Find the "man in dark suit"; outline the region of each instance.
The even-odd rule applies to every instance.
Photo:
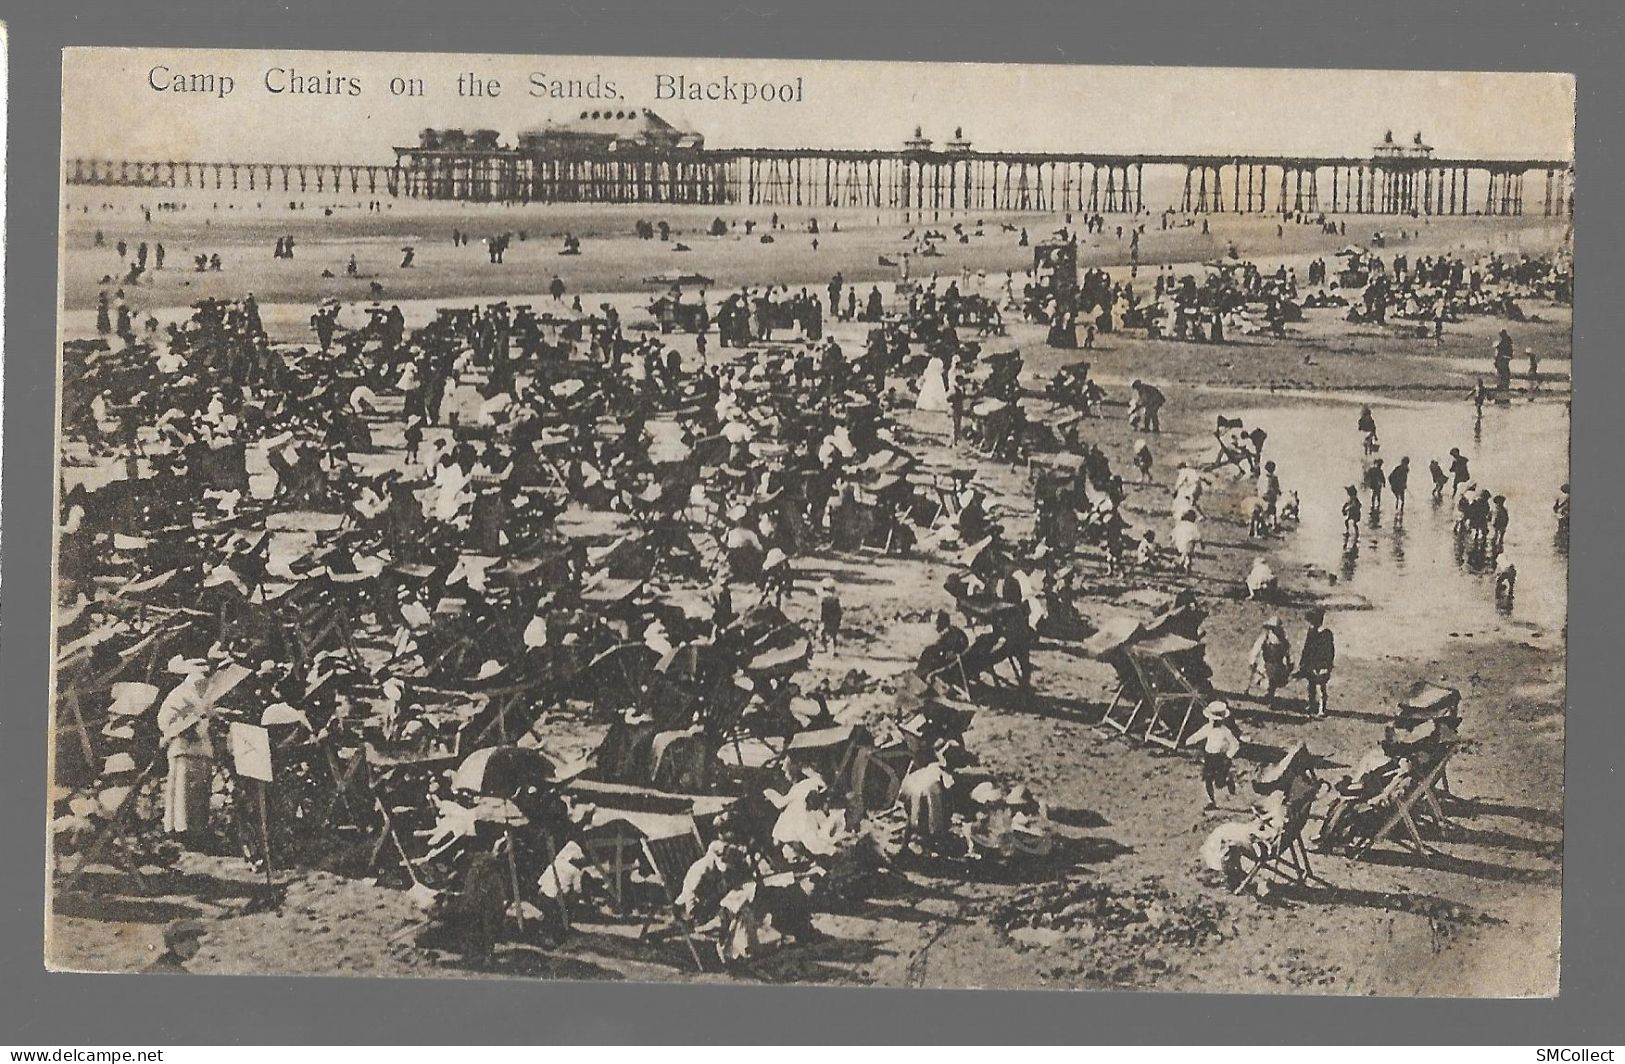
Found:
[[[1298,674],[1308,682],[1307,710],[1315,715],[1324,716],[1327,710],[1327,689],[1335,658],[1335,641],[1332,631],[1324,625],[1324,611],[1317,608],[1308,612],[1307,619],[1309,625],[1299,658]]]

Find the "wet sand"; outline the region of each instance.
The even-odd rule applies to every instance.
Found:
[[[1180,456],[1209,455],[1215,414],[1239,415],[1271,432],[1267,452],[1304,505],[1302,524],[1262,543],[1244,534],[1251,486],[1218,474],[1206,502],[1205,546],[1190,576],[1168,572],[1091,580],[1076,604],[1086,617],[1149,612],[1179,587],[1195,587],[1208,609],[1208,657],[1219,689],[1232,692],[1249,743],[1243,778],[1296,739],[1348,766],[1374,744],[1402,691],[1419,678],[1462,688],[1469,748],[1451,765],[1452,788],[1472,806],[1430,861],[1386,849],[1363,861],[1321,856],[1314,865],[1328,886],[1278,891],[1266,901],[1231,897],[1197,876],[1196,847],[1215,824],[1244,814],[1245,792],[1204,813],[1197,761],[1131,743],[1097,724],[1115,685],[1109,670],[1055,641],[1035,654],[1035,690],[988,693],[967,742],[993,771],[1027,781],[1050,802],[1062,839],[1054,860],[1016,880],[944,866],[909,866],[859,910],[816,918],[828,941],[767,956],[735,978],[890,985],[1056,987],[1363,994],[1548,994],[1556,991],[1561,871],[1565,560],[1552,542],[1550,500],[1566,477],[1568,318],[1563,308],[1537,306],[1542,323],[1513,327],[1517,346],[1538,346],[1545,361],[1539,399],[1487,410],[1475,437],[1467,394],[1503,321],[1479,318],[1449,331],[1444,348],[1379,327],[1347,326],[1336,310],[1314,311],[1283,340],[1244,336],[1220,347],[1105,335],[1094,352],[1047,350],[1037,327],[1016,325],[989,345],[1022,349],[1030,394],[1061,364],[1087,358],[1114,398],[1134,376],[1156,381],[1169,395],[1152,484],[1133,484],[1128,451],[1137,437],[1114,406],[1086,432],[1130,482],[1129,519],[1166,537],[1173,466]],[[299,874],[282,913],[237,914],[251,875],[239,862],[188,856],[182,879],[98,913],[85,896],[58,896],[51,961],[66,967],[126,968],[140,963],[169,916],[200,912],[214,928],[193,968],[202,971],[317,971],[336,974],[532,975],[571,978],[695,979],[679,944],[666,951],[638,947],[619,926],[586,926],[560,948],[513,943],[484,971],[452,968],[393,936],[416,916],[399,892],[319,873]],[[928,639],[930,611],[952,603],[942,584],[952,569],[940,558],[884,559],[818,554],[801,560],[801,586],[785,608],[795,619],[813,617],[817,579],[837,577],[849,631],[839,652],[817,652],[802,686],[859,672],[874,682],[844,699],[838,711],[851,719],[879,710]],[[1426,460],[1461,445],[1482,485],[1507,496],[1514,516],[1508,541],[1523,574],[1511,614],[1495,610],[1486,574],[1456,560],[1447,517],[1429,506]],[[1340,644],[1328,718],[1304,720],[1299,686],[1272,711],[1245,694],[1247,652],[1265,615],[1280,610],[1297,651],[1304,608],[1324,603]],[[1129,897],[1155,888],[1169,895],[1139,929],[1013,933],[999,914],[1024,905],[1025,890],[1075,879]],[[1342,548],[1337,503],[1359,469],[1358,403],[1374,400],[1386,459],[1412,455],[1412,494],[1401,530],[1386,510],[1350,562]],[[1019,536],[1032,520],[1027,473],[947,447],[945,418],[909,412],[900,420],[928,464],[973,466],[994,491],[995,510]],[[289,302],[289,315],[266,314],[268,326],[291,341],[302,325],[292,307],[330,293],[304,276],[284,282],[260,270],[206,278],[234,297],[250,286],[268,303]],[[1240,579],[1262,549],[1280,574],[1287,603],[1266,605],[1243,600]],[[751,280],[820,281],[802,260],[812,252],[737,263]],[[457,265],[413,275],[443,305],[482,289]],[[1273,221],[1217,219],[1214,236],[1276,241]],[[1510,242],[1496,222],[1463,219],[1444,241]],[[84,307],[85,256],[69,255],[68,305]],[[1303,261],[1336,239],[1286,227]],[[633,300],[625,287],[599,279],[594,290]],[[861,344],[862,327],[838,326],[842,344]],[[1262,264],[1280,260],[1261,248],[1242,248]],[[574,746],[592,739],[578,732],[555,737]],[[629,262],[649,247],[629,239]],[[672,341],[691,358],[691,339]],[[535,277],[553,267],[538,256]]]
[[[442,302],[528,294],[539,304],[555,273],[575,292],[661,291],[642,279],[673,271],[711,276],[717,290],[770,281],[819,292],[837,270],[852,283],[896,282],[903,256],[929,228],[949,235],[936,258],[910,257],[912,278],[985,271],[994,284],[1032,267],[1031,248],[1018,244],[1023,227],[1034,244],[1062,226],[1079,229],[1083,215],[980,212],[930,215],[794,208],[779,211],[782,229],[769,231],[770,207],[647,205],[487,205],[405,200],[371,215],[357,198],[304,196],[302,210],[244,193],[192,200],[184,212],[155,212],[146,224],[139,208],[159,201],[158,190],[67,188],[63,209],[64,305],[71,310],[92,309],[101,277],[121,274],[115,241],[166,243],[166,263],[139,301],[150,306],[187,305],[203,297],[238,298],[248,289],[262,302],[370,299],[372,281],[382,285],[386,302],[427,298]],[[1346,219],[1346,236],[1322,234],[1317,226],[1284,223],[1272,216],[1214,215],[1207,235],[1177,216],[1176,228],[1164,231],[1153,213],[1138,217],[1148,227],[1138,252],[1142,274],[1159,264],[1198,264],[1223,256],[1232,241],[1243,258],[1295,267],[1303,279],[1310,257],[1327,258],[1348,243],[1366,244],[1380,230],[1394,249],[1410,254],[1467,246],[1508,252],[1552,247],[1564,231],[1561,218]],[[1131,260],[1130,216],[1112,215],[1103,233],[1080,236],[1080,264],[1110,267],[1126,278]],[[515,234],[502,265],[490,264],[480,238],[506,232]],[[637,221],[669,221],[671,241],[640,240],[632,232]],[[198,253],[221,255],[223,270],[197,274],[190,260]],[[295,259],[273,259],[274,241],[285,234],[295,237]],[[567,231],[582,240],[580,256],[559,255]],[[712,237],[705,232],[716,217],[731,225],[728,236]],[[415,248],[415,266],[401,270],[402,247]],[[960,245],[950,229],[962,222],[972,241]],[[454,228],[471,235],[469,246],[452,247]],[[351,253],[357,257],[359,277],[344,274]],[[105,247],[92,246],[96,230],[104,232]],[[814,216],[821,222],[818,235],[806,231]]]

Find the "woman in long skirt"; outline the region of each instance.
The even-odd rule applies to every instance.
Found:
[[[157,724],[166,742],[168,770],[165,782],[163,828],[169,834],[196,837],[207,828],[215,756],[208,730],[208,715],[204,695],[208,674],[200,672],[188,678],[165,698],[158,709]]]

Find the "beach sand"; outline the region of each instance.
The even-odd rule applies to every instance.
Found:
[[[1076,603],[1086,617],[1148,612],[1177,587],[1194,586],[1211,614],[1204,628],[1217,688],[1231,692],[1248,740],[1239,795],[1204,813],[1198,760],[1130,742],[1098,724],[1116,686],[1110,670],[1053,641],[1037,651],[1034,690],[998,689],[984,696],[966,743],[992,771],[1026,781],[1049,802],[1061,837],[1056,856],[1023,878],[945,865],[908,867],[867,904],[815,918],[827,940],[764,956],[730,978],[868,985],[1051,987],[1401,995],[1543,995],[1557,991],[1561,870],[1565,636],[1561,608],[1496,613],[1485,576],[1412,546],[1416,566],[1452,596],[1455,624],[1404,624],[1404,569],[1323,555],[1307,525],[1333,519],[1342,476],[1358,460],[1357,408],[1372,401],[1379,416],[1462,425],[1475,375],[1490,376],[1489,348],[1503,320],[1482,318],[1448,329],[1442,349],[1389,327],[1347,325],[1337,310],[1320,310],[1279,339],[1245,336],[1219,347],[1105,334],[1094,351],[1050,351],[1039,328],[1018,324],[984,344],[1022,350],[1029,396],[1063,363],[1086,359],[1114,399],[1135,376],[1156,382],[1169,395],[1152,483],[1135,484],[1128,453],[1137,437],[1115,405],[1085,431],[1129,482],[1129,519],[1166,537],[1174,463],[1210,453],[1214,415],[1248,411],[1249,424],[1325,423],[1322,445],[1272,451],[1286,489],[1302,492],[1306,528],[1260,542],[1245,535],[1250,485],[1217,473],[1207,500],[1206,544],[1190,576],[1166,572],[1093,580]],[[310,342],[302,316],[324,296],[365,303],[368,277],[423,317],[436,305],[540,296],[555,270],[574,291],[636,307],[642,276],[673,269],[704,272],[722,288],[769,281],[820,291],[836,269],[861,286],[897,278],[875,260],[899,251],[912,222],[843,220],[841,234],[775,233],[775,243],[694,235],[714,216],[767,222],[766,209],[510,208],[409,204],[388,213],[386,235],[361,210],[238,212],[201,227],[202,206],[144,225],[130,206],[154,195],[122,189],[119,209],[65,215],[65,336],[81,335],[101,277],[118,265],[113,250],[91,248],[92,234],[166,241],[166,270],[132,302],[170,321],[193,299],[255,292],[278,339]],[[404,893],[322,872],[293,872],[281,912],[239,912],[256,879],[242,861],[186,855],[177,873],[140,895],[114,873],[92,872],[75,893],[55,893],[48,961],[57,968],[126,970],[146,963],[168,918],[198,914],[210,923],[196,972],[503,976],[661,980],[717,979],[695,974],[679,941],[640,947],[633,928],[583,924],[564,944],[510,943],[477,970],[422,951],[398,934],[419,917]],[[1450,766],[1451,786],[1471,807],[1428,860],[1386,846],[1363,861],[1317,856],[1318,885],[1238,899],[1198,877],[1197,846],[1216,823],[1245,816],[1246,779],[1293,740],[1348,766],[1374,745],[1403,690],[1421,678],[1462,688],[1468,746]],[[817,651],[802,687],[860,670],[875,682],[839,706],[853,716],[882,707],[929,637],[931,611],[951,604],[942,558],[881,559],[819,553],[801,559],[791,618],[813,619],[818,579],[836,578],[849,632],[839,652]],[[1284,260],[1304,276],[1308,260],[1381,230],[1422,229],[1400,246],[1410,255],[1455,248],[1548,251],[1560,230],[1541,219],[1349,219],[1346,237],[1258,218],[1213,217],[1213,232],[1160,232],[1152,216],[1141,262],[1201,263],[1235,240],[1241,255],[1270,268]],[[1267,613],[1282,611],[1296,653],[1305,608],[1318,602],[1341,639],[1329,717],[1303,719],[1300,684],[1271,712],[1245,693],[1248,649]],[[1090,884],[1121,897],[1159,896],[1133,926],[1006,930],[1036,882]],[[974,467],[992,490],[993,511],[1021,534],[1032,518],[1027,473],[948,447],[945,417],[908,412],[899,421],[928,465]],[[1567,424],[1569,320],[1566,308],[1531,303],[1542,322],[1511,326],[1517,347],[1536,346],[1544,361],[1538,416]],[[1550,499],[1567,475],[1564,445],[1516,469],[1514,518],[1530,551],[1552,548]],[[982,241],[946,248],[937,272],[1024,270],[1031,254],[989,216]],[[1516,406],[1489,410],[1468,453],[1515,447],[1535,422]],[[1259,550],[1268,552],[1290,601],[1267,606],[1242,599],[1240,580]],[[486,263],[482,247],[451,248],[453,226],[478,234],[527,227],[502,267]],[[1413,454],[1411,542],[1446,534],[1426,509],[1426,457]],[[634,218],[670,218],[695,250],[687,255],[629,235]],[[1126,277],[1128,253],[1111,219],[1082,257]],[[1388,515],[1360,538],[1365,558],[1389,557],[1397,538]],[[219,251],[227,267],[216,275],[183,270],[196,250]],[[68,188],[68,203],[112,201],[112,190]],[[295,262],[272,260],[271,241],[295,233]],[[563,231],[583,237],[578,260],[555,255]],[[863,326],[839,325],[832,331],[849,350],[862,345]],[[351,251],[366,264],[360,283],[341,279]],[[1061,219],[1019,216],[1035,239]],[[403,243],[419,250],[413,270],[395,269]],[[688,359],[693,339],[671,338]]]

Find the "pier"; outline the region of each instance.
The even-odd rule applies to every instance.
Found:
[[[64,162],[67,184],[300,194],[325,193],[488,202],[679,204],[949,212],[961,211],[1138,213],[1161,208],[1145,202],[1147,171],[1182,190],[1171,209],[1194,214],[1522,215],[1536,206],[1532,189],[1540,189],[1539,210],[1548,218],[1572,214],[1574,169],[1568,160],[1441,158],[1420,140],[1401,146],[1390,137],[1366,155],[1332,156],[1047,153],[976,151],[960,132],[941,149],[919,134],[896,150],[707,148],[699,138],[566,134],[558,130],[521,135],[516,146],[502,146],[489,130],[469,138],[456,131],[425,131],[418,145],[394,147],[394,163],[308,163],[144,161],[73,158]]]

